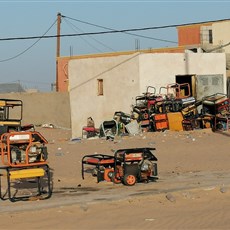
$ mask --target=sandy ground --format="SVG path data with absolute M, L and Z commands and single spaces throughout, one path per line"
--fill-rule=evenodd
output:
M 71 141 L 71 131 L 60 129 L 36 128 L 48 139 L 49 159 L 49 164 L 52 169 L 53 196 L 48 200 L 28 201 L 23 201 L 12 203 L 7 200 L 1 201 L 0 216 L 1 225 L 0 229 L 230 229 L 230 223 L 230 136 L 230 132 L 214 133 L 210 130 L 199 130 L 187 132 L 174 132 L 144 133 L 140 135 L 129 137 L 119 137 L 112 141 L 100 139 L 94 140 L 77 140 Z M 81 160 L 84 155 L 96 153 L 113 154 L 111 150 L 132 147 L 155 147 L 158 160 L 159 179 L 157 182 L 139 183 L 132 187 L 106 182 L 96 183 L 96 179 L 87 173 L 85 180 L 81 180 Z

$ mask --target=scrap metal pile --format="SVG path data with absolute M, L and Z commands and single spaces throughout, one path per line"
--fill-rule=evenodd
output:
M 167 129 L 176 131 L 185 130 L 190 130 L 204 128 L 211 128 L 214 130 L 227 130 L 229 121 L 229 98 L 224 94 L 218 93 L 202 98 L 202 100 L 194 100 L 196 99 L 190 95 L 189 84 L 172 84 L 166 88 L 167 94 L 161 94 L 149 93 L 149 87 L 147 88 L 147 92 L 142 96 L 136 97 L 136 103 L 133 108 L 130 118 L 136 119 L 140 127 L 144 131 L 163 131 Z
M 187 82 L 182 84 L 175 83 L 174 84 L 170 84 L 166 87 L 161 87 L 159 92 L 157 95 L 155 87 L 149 86 L 147 87 L 147 91 L 141 95 L 136 97 L 134 106 L 132 104 L 132 110 L 130 114 L 119 111 L 114 113 L 113 119 L 102 123 L 98 131 L 99 137 L 106 137 L 107 139 L 112 138 L 117 135 L 128 134 L 135 134 L 137 131 L 152 132 L 169 130 L 176 131 L 210 128 L 214 131 L 218 130 L 223 131 L 229 129 L 230 109 L 229 105 L 230 101 L 226 94 L 218 93 L 202 98 L 201 100 L 197 100 L 191 95 L 190 86 Z M 95 128 L 94 130 L 94 136 L 96 133 Z

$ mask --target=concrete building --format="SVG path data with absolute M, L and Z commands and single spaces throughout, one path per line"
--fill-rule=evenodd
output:
M 202 48 L 203 52 L 214 53 L 226 53 L 226 67 L 228 71 L 230 68 L 230 19 L 226 20 L 223 20 L 207 22 L 196 24 L 198 23 L 177 27 L 178 35 L 178 46 L 183 46 L 194 50 L 197 48 Z M 227 75 L 230 76 L 230 73 L 227 72 Z
M 217 21 L 212 21 L 200 23 L 193 23 L 186 25 L 177 27 L 178 39 L 178 46 L 174 47 L 146 50 L 140 50 L 140 52 L 145 53 L 183 53 L 187 50 L 191 50 L 191 52 L 226 53 L 226 73 L 227 77 L 230 77 L 230 20 L 219 20 Z M 107 57 L 123 55 L 128 55 L 133 54 L 137 51 L 128 51 L 126 52 L 121 52 L 101 54 L 83 55 L 79 56 L 61 57 L 57 57 L 57 80 L 56 84 L 59 92 L 67 92 L 69 89 L 69 82 L 68 69 L 69 61 L 77 59 L 93 58 L 102 57 Z M 230 94 L 230 88 L 229 90 L 229 96 Z
M 146 91 L 147 86 L 155 86 L 158 92 L 160 87 L 165 86 L 171 83 L 190 83 L 192 95 L 198 99 L 214 93 L 226 93 L 230 96 L 230 63 L 229 59 L 230 47 L 230 20 L 221 20 L 212 22 L 196 23 L 177 27 L 178 35 L 178 46 L 176 47 L 135 51 L 120 52 L 66 57 L 61 57 L 57 58 L 57 87 L 59 92 L 65 92 L 69 91 L 70 98 L 72 137 L 80 136 L 82 128 L 86 123 L 88 117 L 93 117 L 97 128 L 105 119 L 111 119 L 115 111 L 122 111 L 128 113 L 131 111 L 131 105 L 135 103 L 135 97 L 142 94 Z
M 130 55 L 135 53 L 137 51 L 124 51 L 120 52 L 106 53 L 94 54 L 84 55 L 65 57 L 58 57 L 57 60 L 57 78 L 58 92 L 68 92 L 69 90 L 69 80 L 68 67 L 69 63 L 71 60 L 91 58 L 106 57 L 116 56 L 125 55 Z M 184 47 L 172 47 L 168 48 L 163 48 L 144 50 L 140 50 L 140 52 L 145 53 L 184 53 Z
M 176 82 L 181 83 L 190 83 L 192 91 L 192 95 L 198 99 L 214 93 L 226 93 L 226 58 L 224 53 L 194 53 L 190 51 L 183 53 L 147 53 L 140 52 L 103 57 L 103 56 L 74 59 L 70 60 L 68 64 L 68 75 L 71 113 L 72 135 L 74 137 L 80 136 L 82 127 L 86 125 L 87 118 L 91 116 L 94 120 L 97 128 L 103 121 L 112 119 L 114 112 L 119 111 L 130 113 L 131 109 L 131 105 L 135 103 L 135 98 L 145 92 L 148 86 L 155 86 L 158 93 L 160 87 Z

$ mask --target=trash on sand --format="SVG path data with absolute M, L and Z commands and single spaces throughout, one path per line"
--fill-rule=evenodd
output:
M 156 220 L 152 218 L 149 218 L 145 219 L 145 221 L 154 221 Z
M 81 138 L 74 138 L 72 139 L 71 140 L 71 141 L 78 142 L 82 141 L 81 140 Z
M 63 149 L 59 147 L 57 150 L 56 154 L 54 155 L 57 156 L 63 156 L 64 154 L 61 150 Z
M 126 125 L 125 126 L 125 127 L 127 130 L 129 134 L 134 135 L 141 133 L 140 132 L 139 126 L 136 120 L 133 120 L 133 121 L 129 123 Z
M 221 193 L 226 193 L 227 192 L 227 188 L 225 187 L 221 187 L 220 190 Z
M 54 128 L 54 125 L 49 123 L 45 124 L 44 124 L 40 127 L 45 128 Z

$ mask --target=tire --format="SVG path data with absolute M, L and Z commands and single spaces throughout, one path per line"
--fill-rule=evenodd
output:
M 117 179 L 113 173 L 113 175 L 111 179 L 114 184 L 118 184 L 121 183 L 121 180 Z
M 135 184 L 137 180 L 136 176 L 135 176 L 131 174 L 127 174 L 125 175 L 124 176 L 123 181 L 124 185 L 131 186 L 135 185 Z

